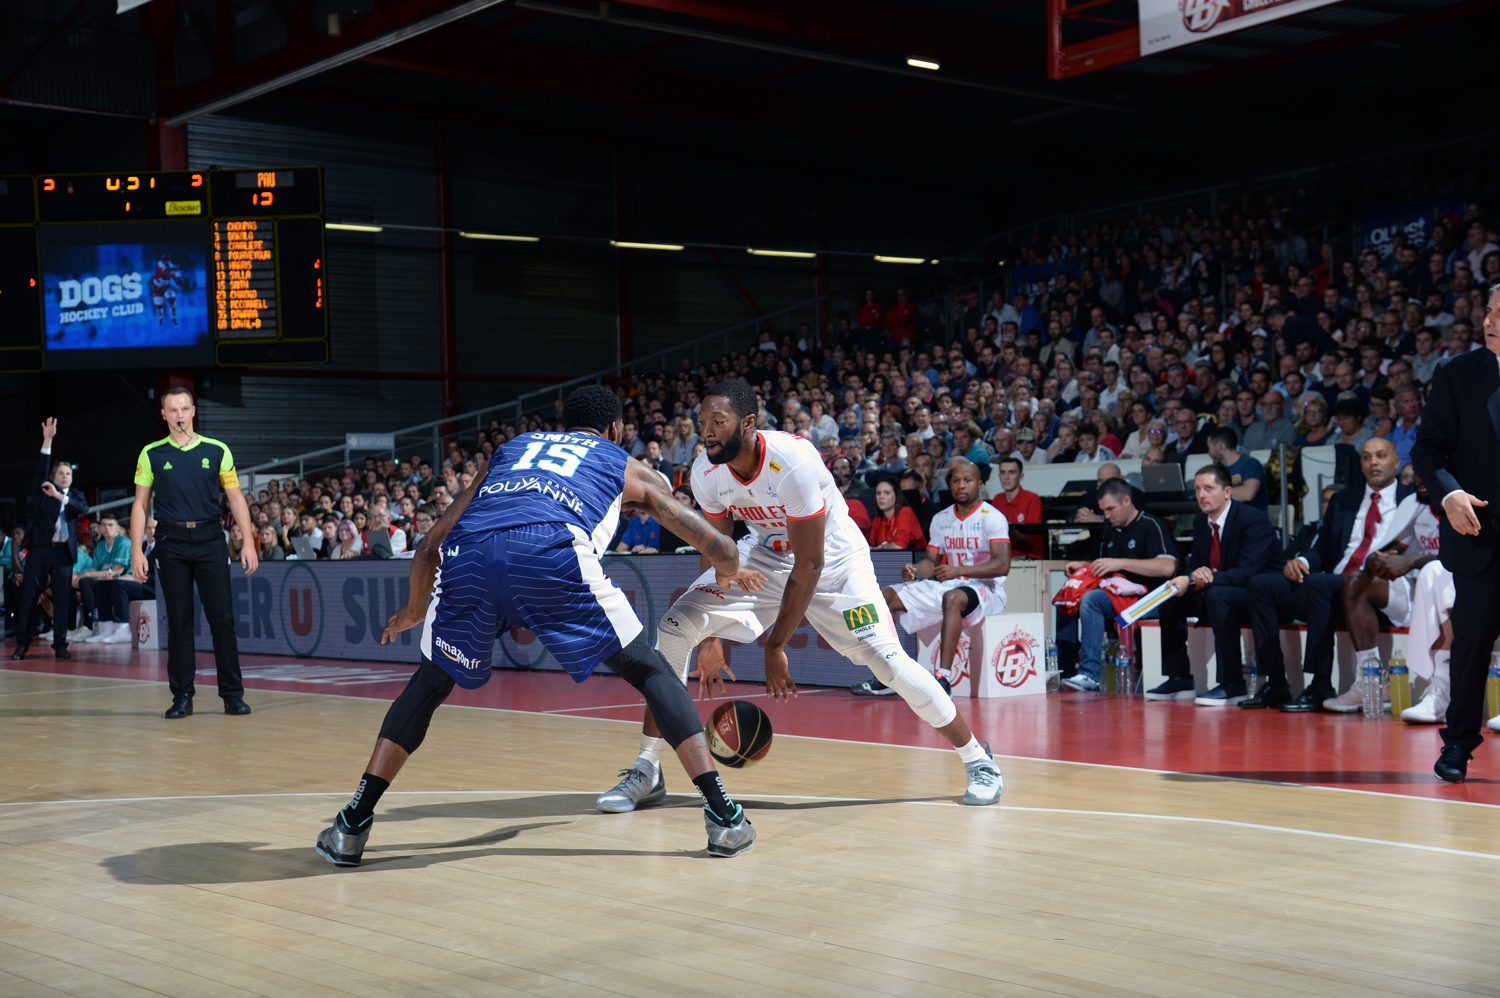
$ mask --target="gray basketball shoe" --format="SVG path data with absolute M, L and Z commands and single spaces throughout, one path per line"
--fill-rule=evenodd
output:
M 319 834 L 315 848 L 317 852 L 333 865 L 344 867 L 354 867 L 360 864 L 365 845 L 373 824 L 373 817 L 367 820 L 360 832 L 355 832 L 345 824 L 343 813 L 341 810 L 331 826 Z
M 968 782 L 966 792 L 962 799 L 962 804 L 980 806 L 994 804 L 999 800 L 1003 791 L 1003 778 L 999 767 L 995 764 L 992 755 L 989 758 L 965 765 Z M 988 753 L 988 743 L 982 743 L 985 747 Z
M 705 807 L 704 812 L 705 823 L 708 835 L 707 851 L 709 856 L 723 858 L 732 857 L 747 851 L 752 847 L 756 834 L 741 806 L 736 805 L 736 815 L 734 820 L 727 826 L 719 822 L 713 814 Z
M 662 803 L 666 797 L 664 779 L 660 765 L 643 769 L 646 764 L 638 759 L 635 767 L 618 773 L 623 779 L 613 788 L 600 796 L 596 801 L 596 809 L 606 813 L 624 813 Z

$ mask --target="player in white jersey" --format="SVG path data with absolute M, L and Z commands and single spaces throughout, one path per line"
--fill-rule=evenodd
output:
M 785 648 L 804 616 L 835 650 L 870 669 L 902 696 L 919 716 L 943 733 L 959 751 L 969 777 L 964 803 L 993 804 L 1002 792 L 1001 773 L 934 677 L 903 651 L 874 574 L 868 544 L 849 516 L 846 504 L 816 449 L 805 439 L 777 432 L 758 432 L 755 425 L 759 404 L 753 390 L 744 381 L 725 381 L 711 388 L 701 401 L 703 451 L 690 472 L 692 488 L 705 516 L 727 535 L 736 517 L 748 524 L 750 533 L 739 542 L 741 565 L 765 575 L 765 590 L 751 594 L 725 591 L 708 571 L 664 613 L 658 628 L 658 648 L 685 682 L 693 650 L 710 637 L 750 643 L 765 634 L 766 691 L 776 700 L 797 696 Z M 657 761 L 661 748 L 648 710 L 639 757 L 619 785 L 599 798 L 600 811 L 627 811 L 660 801 L 666 796 Z M 721 663 L 700 657 L 700 683 L 710 684 Z
M 939 512 L 931 521 L 926 559 L 903 566 L 903 584 L 882 590 L 888 609 L 901 614 L 899 622 L 910 634 L 938 624 L 942 624 L 937 677 L 946 688 L 958 678 L 953 672 L 953 662 L 964 625 L 978 624 L 985 616 L 1003 612 L 1006 602 L 1004 583 L 1010 564 L 1010 541 L 1006 516 L 983 499 L 978 467 L 961 457 L 951 463 L 948 484 L 955 503 Z
M 1418 479 L 1415 492 L 1404 498 L 1371 543 L 1372 551 L 1361 568 L 1345 575 L 1342 591 L 1345 618 L 1356 657 L 1355 675 L 1359 675 L 1367 659 L 1379 663 L 1378 639 L 1380 610 L 1393 627 L 1408 627 L 1408 664 L 1415 673 L 1432 681 L 1423 714 L 1432 710 L 1441 696 L 1446 710 L 1447 650 L 1452 631 L 1443 632 L 1453 603 L 1452 577 L 1439 562 L 1438 519 L 1424 485 Z M 1351 713 L 1362 709 L 1362 691 L 1357 681 L 1342 695 L 1325 700 L 1323 706 L 1330 711 Z M 1440 682 L 1435 679 L 1434 663 L 1441 656 L 1444 676 Z

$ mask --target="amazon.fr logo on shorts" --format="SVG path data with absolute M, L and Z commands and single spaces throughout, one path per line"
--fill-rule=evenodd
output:
M 467 670 L 477 668 L 477 663 L 471 658 L 439 636 L 434 636 L 434 644 L 445 656 Z
M 855 631 L 865 628 L 874 626 L 880 619 L 877 608 L 874 603 L 867 603 L 841 612 L 849 631 Z

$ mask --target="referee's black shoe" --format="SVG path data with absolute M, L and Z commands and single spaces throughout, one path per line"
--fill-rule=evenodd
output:
M 165 719 L 179 719 L 193 714 L 192 696 L 178 696 L 174 698 L 172 706 L 165 713 Z
M 224 697 L 223 702 L 224 714 L 238 716 L 252 713 L 250 706 L 240 697 Z

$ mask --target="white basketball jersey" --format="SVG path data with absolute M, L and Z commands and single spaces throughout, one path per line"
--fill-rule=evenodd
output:
M 1417 555 L 1439 555 L 1439 520 L 1429 504 L 1419 501 L 1417 493 L 1413 493 L 1402 500 L 1391 519 L 1389 526 L 1383 530 L 1374 545 L 1374 549 L 1383 549 L 1394 543 L 1402 545 L 1406 554 Z
M 848 514 L 848 507 L 815 447 L 807 440 L 783 432 L 759 431 L 761 461 L 754 478 L 744 482 L 728 464 L 712 464 L 705 451 L 694 463 L 691 475 L 692 490 L 704 514 L 718 520 L 730 515 L 744 521 L 750 529 L 750 539 L 761 552 L 790 561 L 792 554 L 787 535 L 787 523 L 825 514 L 825 569 L 858 554 L 868 554 L 868 543 Z
M 950 506 L 937 513 L 931 522 L 928 550 L 940 555 L 942 563 L 957 566 L 978 566 L 991 560 L 990 546 L 993 541 L 1009 542 L 1008 522 L 1005 515 L 986 502 L 982 502 L 966 517 L 959 517 L 956 505 Z M 1002 577 L 975 581 L 997 586 L 1003 582 Z

